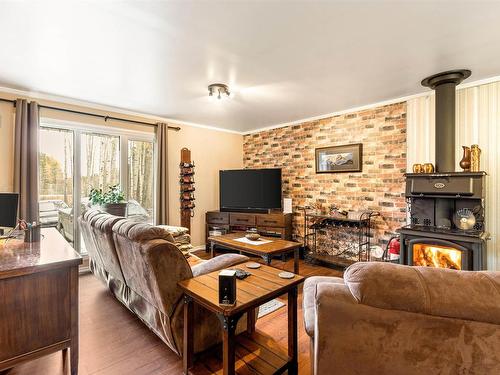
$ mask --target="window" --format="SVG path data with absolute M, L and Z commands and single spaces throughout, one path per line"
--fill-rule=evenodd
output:
M 154 135 L 150 133 L 135 132 L 69 123 L 42 120 L 40 136 L 39 175 L 40 184 L 39 193 L 40 222 L 44 226 L 57 228 L 74 248 L 82 254 L 86 253 L 76 218 L 90 207 L 89 196 L 90 189 L 94 187 L 106 189 L 110 186 L 118 184 L 124 192 L 128 202 L 128 217 L 137 221 L 154 223 Z

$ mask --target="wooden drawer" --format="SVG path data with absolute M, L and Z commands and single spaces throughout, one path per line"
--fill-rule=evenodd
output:
M 261 215 L 257 216 L 257 225 L 259 226 L 272 227 L 284 227 L 285 225 L 284 215 L 278 214 L 269 214 L 265 215 Z
M 230 224 L 233 225 L 255 225 L 256 222 L 254 214 L 235 213 L 231 213 L 230 216 Z
M 209 224 L 229 224 L 229 213 L 227 212 L 207 212 L 206 215 L 206 223 Z

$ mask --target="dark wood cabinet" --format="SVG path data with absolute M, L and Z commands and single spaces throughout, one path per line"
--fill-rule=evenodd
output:
M 230 225 L 237 226 L 243 225 L 252 227 L 256 225 L 256 215 L 254 214 L 242 213 L 230 213 Z
M 71 375 L 78 373 L 78 267 L 82 261 L 80 257 L 55 229 L 42 230 L 43 239 L 37 243 L 25 243 L 20 240 L 12 239 L 6 244 L 0 243 L 0 371 L 10 368 L 24 361 L 36 358 L 57 351 L 63 350 L 63 356 L 70 349 Z
M 257 226 L 266 227 L 281 228 L 285 228 L 286 226 L 286 216 L 282 214 L 268 214 L 266 215 L 260 215 L 256 216 L 257 224 Z
M 219 225 L 229 224 L 229 213 L 227 212 L 211 211 L 213 212 L 207 212 L 206 215 L 206 223 L 215 224 L 221 224 Z
M 262 235 L 281 238 L 287 240 L 291 240 L 292 234 L 292 214 L 277 213 L 273 212 L 268 214 L 240 212 L 230 212 L 210 211 L 206 213 L 206 239 L 205 243 L 208 243 L 209 232 L 212 230 L 217 230 L 224 233 L 228 233 L 240 231 L 245 231 L 254 228 L 258 230 Z

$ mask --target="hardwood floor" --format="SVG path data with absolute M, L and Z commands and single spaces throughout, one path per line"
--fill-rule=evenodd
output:
M 113 298 L 101 281 L 91 274 L 80 275 L 80 351 L 79 374 L 84 375 L 124 375 L 131 374 L 138 375 L 169 374 L 173 375 L 182 374 L 182 361 L 143 324 L 120 303 Z M 26 363 L 4 372 L 5 375 L 27 375 L 37 374 L 64 375 L 69 374 L 69 369 L 60 352 Z M 273 336 L 280 344 L 287 346 L 287 308 L 282 308 L 256 321 L 256 329 Z M 299 295 L 299 375 L 310 375 L 309 338 L 305 332 L 302 317 L 302 291 Z M 308 264 L 300 260 L 300 275 L 307 276 L 317 275 L 326 276 L 341 276 L 341 271 Z M 286 262 L 273 260 L 272 266 L 293 271 L 293 259 Z M 198 375 L 209 373 L 202 363 L 197 363 L 192 373 Z M 286 296 L 282 301 L 286 303 Z

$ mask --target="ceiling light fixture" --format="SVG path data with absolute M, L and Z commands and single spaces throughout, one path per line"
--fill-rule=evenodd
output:
M 212 97 L 216 96 L 219 100 L 223 98 L 224 97 L 230 97 L 230 92 L 228 86 L 224 84 L 218 83 L 213 83 L 215 84 L 211 84 L 208 86 L 209 96 Z

